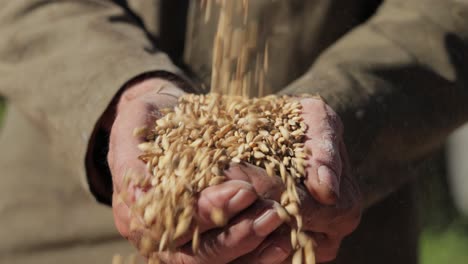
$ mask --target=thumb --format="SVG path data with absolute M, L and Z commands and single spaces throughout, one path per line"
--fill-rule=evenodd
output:
M 306 178 L 305 184 L 312 196 L 318 201 L 324 204 L 330 205 L 335 204 L 340 192 L 340 181 L 342 170 L 342 162 L 340 148 L 342 141 L 342 124 L 337 114 L 327 105 L 322 100 L 311 98 L 301 100 L 303 111 L 302 115 L 308 127 L 306 135 L 305 147 L 311 151 L 307 161 Z

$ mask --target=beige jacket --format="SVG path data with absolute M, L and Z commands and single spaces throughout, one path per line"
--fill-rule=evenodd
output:
M 35 256 L 49 252 L 64 252 L 74 247 L 94 248 L 118 242 L 109 211 L 93 204 L 79 187 L 79 182 L 89 187 L 100 201 L 107 202 L 111 191 L 109 175 L 103 172 L 99 178 L 86 178 L 85 156 L 89 157 L 95 167 L 106 169 L 105 152 L 106 132 L 96 127 L 97 121 L 121 87 L 133 78 L 147 72 L 181 74 L 180 68 L 205 88 L 210 76 L 212 41 L 216 28 L 216 18 L 204 23 L 198 1 L 168 0 L 101 1 L 97 0 L 19 0 L 11 1 L 3 0 L 0 14 L 0 93 L 8 99 L 9 113 L 1 140 L 0 160 L 1 176 L 6 183 L 0 186 L 0 235 L 13 238 L 0 243 L 0 257 L 11 261 L 21 255 Z M 409 180 L 408 164 L 418 161 L 442 142 L 447 134 L 467 120 L 468 32 L 468 3 L 463 0 L 388 0 L 384 1 L 370 0 L 251 0 L 249 6 L 250 16 L 260 21 L 263 29 L 259 39 L 270 37 L 271 49 L 270 73 L 267 78 L 271 93 L 319 93 L 338 111 L 345 124 L 347 145 L 368 206 L 376 203 Z M 375 248 L 374 237 L 364 235 L 374 228 L 390 235 L 400 229 L 404 235 L 412 235 L 411 205 L 401 209 L 396 201 L 412 199 L 404 192 L 400 192 L 369 210 L 354 238 L 362 242 L 344 243 L 343 259 L 359 259 L 364 249 Z M 378 247 L 366 258 L 357 263 L 376 263 L 376 259 L 402 263 L 414 263 L 415 248 L 396 252 L 383 250 Z M 371 214 L 381 215 L 381 211 L 400 216 L 400 225 L 382 231 Z M 395 238 L 392 243 L 405 243 L 415 247 L 415 239 Z M 88 252 L 83 254 L 93 260 L 100 259 Z M 32 260 L 25 257 L 23 264 Z

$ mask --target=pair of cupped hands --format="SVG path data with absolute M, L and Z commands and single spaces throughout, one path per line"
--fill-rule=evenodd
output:
M 181 264 L 222 263 L 289 263 L 293 252 L 290 243 L 290 227 L 280 219 L 275 209 L 284 188 L 279 177 L 271 177 L 261 168 L 247 164 L 231 165 L 225 174 L 229 180 L 221 184 L 207 188 L 200 193 L 196 208 L 196 219 L 200 228 L 200 247 L 196 255 L 191 249 L 191 234 L 177 240 L 178 248 L 176 252 L 160 252 L 158 257 L 167 263 Z M 305 122 L 308 126 L 305 144 L 311 154 L 307 157 L 306 178 L 303 185 L 297 187 L 301 202 L 301 214 L 303 218 L 304 230 L 314 238 L 316 259 L 319 263 L 332 260 L 336 257 L 342 239 L 356 228 L 360 220 L 362 203 L 356 180 L 350 174 L 349 164 L 343 138 L 343 128 L 339 117 L 323 100 L 311 98 L 299 99 L 303 107 L 302 114 Z M 154 121 L 161 117 L 160 109 L 177 105 L 177 98 L 185 93 L 173 83 L 157 78 L 142 81 L 126 89 L 122 94 L 116 106 L 116 114 L 111 130 L 108 160 L 113 179 L 113 210 L 116 226 L 120 233 L 136 246 L 140 244 L 142 230 L 130 231 L 131 217 L 130 208 L 143 191 L 133 186 L 124 187 L 123 178 L 128 169 L 143 175 L 147 174 L 144 163 L 137 158 L 142 154 L 136 146 L 145 139 L 134 137 L 133 130 L 138 127 L 154 125 Z M 220 229 L 210 218 L 211 211 L 216 208 L 221 208 L 229 220 L 227 225 Z M 129 193 L 123 202 L 120 197 L 122 192 Z

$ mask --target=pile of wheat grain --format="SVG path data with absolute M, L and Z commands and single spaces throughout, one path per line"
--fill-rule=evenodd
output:
M 306 127 L 300 116 L 300 104 L 294 98 L 273 96 L 253 99 L 246 99 L 250 96 L 263 97 L 266 89 L 265 77 L 268 71 L 268 42 L 258 43 L 259 28 L 257 21 L 248 18 L 248 0 L 237 1 L 223 0 L 203 0 L 199 3 L 205 10 L 205 21 L 209 20 L 216 4 L 219 9 L 217 31 L 214 39 L 211 84 L 211 92 L 216 94 L 202 95 L 188 95 L 181 98 L 178 107 L 166 110 L 166 115 L 153 126 L 147 142 L 138 146 L 146 153 L 140 157 L 147 165 L 147 170 L 152 173 L 152 178 L 139 178 L 135 175 L 127 175 L 127 184 L 134 184 L 149 191 L 132 207 L 132 212 L 140 221 L 132 222 L 132 228 L 139 228 L 143 226 L 151 232 L 143 237 L 139 246 L 142 254 L 149 255 L 154 251 L 175 250 L 175 239 L 194 229 L 192 243 L 193 249 L 197 250 L 200 235 L 193 216 L 197 195 L 206 187 L 221 183 L 225 180 L 223 172 L 231 162 L 246 162 L 264 168 L 270 176 L 279 175 L 285 185 L 286 190 L 281 197 L 281 207 L 278 212 L 283 219 L 292 223 L 291 244 L 295 252 L 292 260 L 293 264 L 306 263 L 315 263 L 313 240 L 302 231 L 302 220 L 296 186 L 303 178 L 306 154 L 304 147 L 304 135 Z M 226 222 L 221 210 L 215 210 L 212 214 L 213 221 L 222 227 Z M 157 254 L 150 256 L 150 263 L 158 263 Z M 137 135 L 147 130 L 136 129 Z M 118 256 L 116 264 L 123 261 Z M 243 18 L 239 23 L 238 16 Z
M 142 254 L 149 255 L 155 251 L 175 250 L 174 242 L 177 238 L 187 233 L 190 229 L 194 230 L 192 244 L 194 251 L 198 249 L 199 234 L 197 224 L 194 220 L 194 212 L 197 196 L 204 188 L 224 182 L 225 178 L 223 172 L 232 163 L 246 162 L 264 168 L 268 174 L 273 177 L 277 175 L 281 178 L 286 190 L 281 197 L 281 207 L 277 211 L 283 219 L 294 224 L 291 237 L 294 252 L 293 263 L 314 263 L 313 242 L 302 230 L 302 218 L 299 211 L 300 203 L 296 187 L 304 178 L 306 159 L 306 151 L 304 147 L 304 134 L 307 128 L 301 117 L 301 106 L 297 99 L 284 96 L 269 96 L 261 98 L 248 99 L 243 97 L 223 96 L 215 94 L 201 95 L 190 94 L 180 98 L 178 106 L 174 109 L 167 109 L 163 118 L 157 120 L 149 135 L 149 141 L 138 146 L 144 153 L 140 158 L 147 164 L 147 168 L 152 176 L 146 178 L 129 175 L 128 182 L 148 191 L 131 208 L 135 217 L 142 220 L 132 223 L 132 228 L 144 228 L 150 231 L 143 238 L 139 247 Z M 227 224 L 220 208 L 212 212 L 212 220 L 220 226 Z M 146 130 L 136 129 L 137 135 Z M 157 257 L 152 259 L 156 263 Z

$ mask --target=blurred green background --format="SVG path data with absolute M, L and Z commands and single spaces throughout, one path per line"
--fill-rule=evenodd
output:
M 431 164 L 427 169 L 427 177 L 424 181 L 420 181 L 421 186 L 417 196 L 420 205 L 419 212 L 422 229 L 420 240 L 420 264 L 456 263 L 457 264 L 468 263 L 468 217 L 461 215 L 455 207 L 449 191 L 448 185 L 445 177 L 446 171 L 444 164 L 444 157 L 441 151 L 438 159 L 440 162 Z M 0 97 L 0 126 L 3 119 L 3 115 L 5 111 L 5 103 Z
M 454 202 L 450 194 L 448 183 L 445 176 L 447 172 L 445 165 L 445 157 L 443 151 L 440 151 L 434 162 L 429 164 L 425 171 L 425 180 L 419 181 L 420 187 L 417 194 L 417 198 L 419 203 L 419 217 L 422 227 L 420 241 L 420 264 L 458 263 L 468 263 L 468 217 L 461 214 L 455 207 Z

